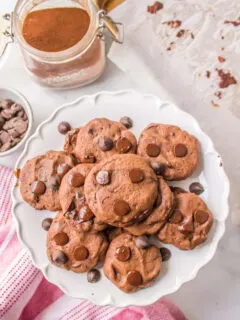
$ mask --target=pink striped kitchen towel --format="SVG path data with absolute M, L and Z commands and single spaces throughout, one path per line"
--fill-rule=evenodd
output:
M 122 309 L 109 306 L 103 307 L 99 307 L 85 300 L 74 299 L 67 296 L 59 289 L 45 280 L 41 272 L 32 265 L 31 260 L 27 252 L 19 242 L 16 235 L 15 228 L 11 220 L 11 206 L 10 191 L 13 178 L 13 173 L 11 169 L 0 166 L 0 264 L 0 319 L 10 320 L 14 320 L 18 319 L 23 320 L 78 320 L 82 319 L 87 320 L 98 320 L 102 319 L 121 320 L 129 319 L 132 320 L 186 320 L 186 318 L 176 306 L 164 298 L 150 306 L 144 307 L 130 307 Z

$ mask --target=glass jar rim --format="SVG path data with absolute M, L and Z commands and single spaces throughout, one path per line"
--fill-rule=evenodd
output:
M 87 0 L 90 9 L 91 10 L 87 11 L 90 17 L 90 24 L 88 30 L 82 39 L 77 43 L 73 46 L 65 50 L 57 52 L 47 52 L 39 50 L 35 48 L 28 44 L 24 37 L 23 38 L 22 30 L 19 26 L 18 19 L 18 12 L 24 8 L 21 7 L 28 3 L 29 5 L 29 0 L 18 0 L 14 9 L 13 14 L 13 21 L 14 33 L 21 45 L 31 55 L 38 58 L 52 63 L 57 62 L 64 60 L 68 61 L 75 58 L 78 54 L 82 53 L 88 49 L 88 48 L 95 39 L 99 25 L 98 17 L 98 13 L 97 9 L 91 0 Z M 32 8 L 35 8 L 34 2 Z M 44 2 L 49 0 L 41 0 Z M 40 2 L 36 3 L 39 4 Z

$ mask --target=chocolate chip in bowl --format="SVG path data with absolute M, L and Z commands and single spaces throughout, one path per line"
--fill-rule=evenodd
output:
M 24 96 L 17 91 L 10 88 L 0 87 L 0 157 L 6 156 L 12 153 L 24 145 L 31 131 L 33 121 L 31 108 L 28 102 Z

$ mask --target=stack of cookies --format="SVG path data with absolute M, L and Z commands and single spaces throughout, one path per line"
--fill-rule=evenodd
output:
M 48 231 L 47 242 L 47 252 L 49 259 L 54 265 L 79 273 L 87 272 L 88 282 L 97 282 L 100 277 L 98 266 L 103 263 L 104 274 L 119 288 L 125 292 L 132 292 L 150 285 L 157 277 L 160 271 L 162 262 L 170 257 L 169 249 L 156 247 L 148 237 L 154 235 L 163 243 L 171 244 L 183 250 L 191 250 L 206 240 L 213 221 L 213 216 L 202 199 L 198 195 L 204 190 L 198 182 L 191 184 L 189 193 L 178 187 L 170 187 L 166 181 L 182 180 L 190 176 L 197 167 L 199 159 L 199 147 L 196 138 L 176 126 L 164 124 L 151 124 L 142 131 L 138 143 L 130 129 L 133 123 L 130 118 L 124 117 L 118 122 L 104 119 L 94 119 L 83 127 L 71 130 L 70 124 L 64 122 L 59 124 L 59 133 L 66 134 L 64 151 L 49 151 L 28 161 L 22 169 L 20 176 L 20 188 L 23 199 L 37 210 L 58 211 L 54 219 L 43 219 L 42 227 Z

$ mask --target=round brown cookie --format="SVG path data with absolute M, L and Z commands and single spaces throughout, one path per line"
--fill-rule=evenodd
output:
M 185 131 L 176 126 L 164 124 L 151 124 L 144 129 L 139 138 L 138 153 L 140 155 L 150 162 L 155 171 L 160 173 L 166 180 L 181 180 L 186 178 L 191 175 L 197 166 L 199 157 L 199 148 L 197 139 Z
M 136 244 L 136 237 L 127 233 L 123 233 L 116 237 L 110 244 L 104 263 L 104 273 L 108 279 L 112 281 L 118 288 L 127 293 L 136 291 L 136 290 L 150 286 L 160 272 L 161 264 L 162 258 L 161 260 L 160 250 L 156 247 L 152 245 L 144 249 L 138 248 Z
M 36 209 L 40 210 L 45 209 L 52 211 L 56 211 L 61 209 L 59 198 L 59 189 L 62 177 L 75 165 L 75 161 L 73 157 L 65 152 L 61 151 L 48 151 L 46 154 L 35 157 L 30 160 L 29 159 L 21 170 L 20 177 L 20 189 L 22 196 L 25 201 Z
M 104 260 L 107 248 L 108 248 L 108 242 L 103 233 L 83 233 L 79 232 L 67 222 L 63 214 L 60 212 L 55 217 L 48 232 L 47 241 L 47 253 L 50 261 L 57 266 L 65 269 L 69 269 L 77 273 L 81 273 L 86 272 L 95 266 L 99 262 Z
M 95 166 L 88 175 L 85 182 L 84 189 L 88 205 L 98 219 L 108 224 L 118 227 L 123 227 L 141 221 L 147 217 L 150 213 L 157 197 L 157 177 L 145 160 L 136 155 L 129 154 L 127 155 L 116 155 L 103 161 Z M 103 176 L 107 179 L 103 180 L 98 178 Z
M 129 232 L 136 236 L 147 234 L 153 234 L 157 233 L 167 220 L 173 209 L 174 203 L 174 197 L 169 187 L 162 177 L 159 177 L 159 187 L 158 196 L 153 210 L 147 218 L 141 222 L 125 228 Z
M 135 137 L 124 125 L 119 122 L 111 121 L 107 119 L 103 118 L 94 119 L 74 133 L 70 134 L 67 136 L 64 147 L 65 151 L 72 152 L 79 159 L 81 163 L 93 163 L 98 162 L 102 160 L 115 154 L 130 153 L 136 153 L 137 142 Z
M 213 216 L 202 199 L 196 195 L 192 193 L 181 193 L 176 195 L 176 207 L 168 221 L 158 234 L 159 240 L 165 243 L 173 244 L 175 246 L 183 250 L 189 250 L 194 249 L 198 245 L 205 241 L 213 222 Z

